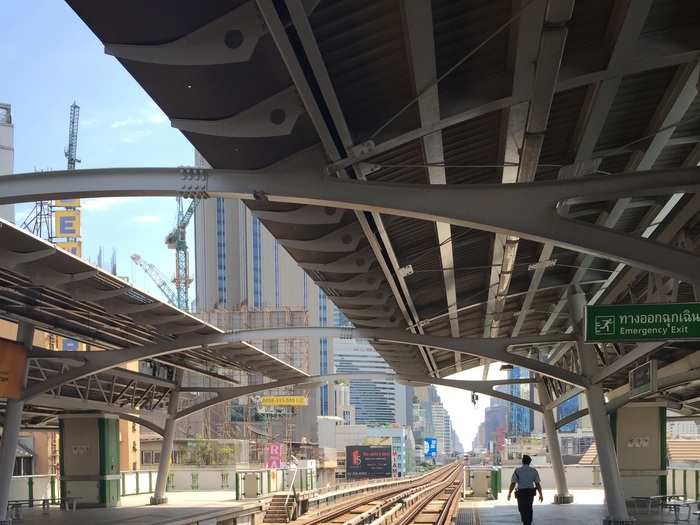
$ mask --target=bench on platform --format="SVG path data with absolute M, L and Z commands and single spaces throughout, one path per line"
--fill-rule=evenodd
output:
M 42 513 L 47 514 L 51 504 L 58 504 L 63 509 L 75 512 L 77 505 L 77 501 L 83 498 L 77 497 L 66 497 L 53 500 L 46 498 L 40 500 L 34 499 L 21 499 L 8 501 L 8 518 L 20 520 L 22 507 L 32 508 L 41 503 Z

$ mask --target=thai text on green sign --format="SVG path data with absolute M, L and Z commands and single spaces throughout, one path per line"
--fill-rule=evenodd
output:
M 679 303 L 675 304 L 604 305 L 587 306 L 586 319 L 585 339 L 590 342 L 621 341 L 656 341 L 700 339 L 700 303 Z

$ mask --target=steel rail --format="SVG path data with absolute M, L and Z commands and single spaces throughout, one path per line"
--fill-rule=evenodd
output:
M 414 524 L 414 520 L 423 512 L 428 505 L 436 500 L 440 494 L 446 493 L 447 497 L 434 525 L 447 525 L 454 510 L 454 506 L 459 496 L 458 480 L 462 471 L 461 466 L 457 466 L 450 474 L 447 480 L 429 492 L 427 496 L 421 499 L 405 514 L 394 524 L 397 525 L 410 525 Z
M 435 480 L 451 473 L 449 466 L 427 474 L 416 480 L 409 481 L 406 485 L 394 487 L 389 489 L 372 493 L 366 496 L 356 498 L 342 505 L 334 507 L 331 511 L 325 513 L 308 521 L 302 520 L 303 525 L 319 525 L 329 523 L 338 523 L 337 519 L 352 512 L 352 511 L 376 501 L 381 502 L 373 508 L 363 512 L 364 518 L 363 523 L 369 523 L 373 518 L 385 513 L 395 503 L 407 495 L 409 495 L 417 488 L 421 488 Z M 357 525 L 355 521 L 356 515 L 344 523 L 350 523 L 350 521 Z

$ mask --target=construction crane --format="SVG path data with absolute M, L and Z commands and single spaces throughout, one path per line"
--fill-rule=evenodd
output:
M 53 240 L 52 207 L 51 201 L 36 201 L 28 214 L 20 226 L 35 235 L 49 241 Z
M 148 262 L 139 255 L 134 253 L 131 258 L 152 280 L 166 297 L 169 303 L 170 303 L 174 306 L 178 306 L 178 296 L 176 292 L 168 283 L 165 277 L 154 265 Z
M 172 281 L 175 286 L 176 294 L 176 306 L 184 310 L 189 310 L 189 306 L 188 289 L 193 280 L 190 276 L 189 269 L 189 261 L 188 248 L 186 238 L 186 233 L 187 227 L 199 203 L 199 199 L 192 199 L 186 210 L 183 196 L 177 196 L 177 218 L 175 228 L 165 237 L 165 243 L 169 249 L 175 250 L 176 263 L 175 268 L 175 274 Z
M 67 170 L 74 170 L 76 163 L 82 162 L 77 157 L 77 150 L 78 128 L 80 106 L 74 101 L 70 107 L 69 128 L 69 134 L 68 147 L 63 151 L 67 160 Z
M 47 240 L 53 240 L 53 225 L 52 221 L 53 209 L 51 201 L 36 201 L 21 226 L 36 235 Z M 74 101 L 70 107 L 68 145 L 64 152 L 67 162 L 67 170 L 74 170 L 77 163 L 81 162 L 77 157 L 78 130 L 80 106 Z

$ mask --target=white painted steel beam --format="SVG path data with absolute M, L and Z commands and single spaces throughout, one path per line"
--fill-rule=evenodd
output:
M 301 66 L 299 59 L 291 43 L 273 2 L 269 0 L 256 0 L 259 9 L 284 61 L 309 115 L 319 135 L 326 156 L 333 162 L 340 160 L 343 155 L 339 148 L 351 149 L 353 141 L 346 121 L 309 21 L 307 16 L 308 10 L 299 0 L 288 0 L 286 5 L 295 29 L 322 96 L 342 145 L 336 144 L 320 109 L 319 104 Z M 375 235 L 374 229 L 362 212 L 356 210 L 356 217 L 391 289 L 395 299 L 409 327 L 419 319 L 403 276 L 398 271 L 399 265 L 379 212 L 371 214 L 380 235 Z M 428 351 L 424 349 L 419 349 L 428 370 L 434 372 L 436 367 Z M 336 173 L 343 177 L 349 177 L 343 168 Z M 384 251 L 386 251 L 389 261 L 385 260 Z
M 466 98 L 460 101 L 447 101 L 452 106 L 461 108 L 429 126 L 423 126 L 376 144 L 372 142 L 363 143 L 361 149 L 356 145 L 353 155 L 331 164 L 334 169 L 344 168 L 386 152 L 430 134 L 467 121 L 529 101 L 526 97 L 518 98 L 511 96 L 495 98 L 484 101 L 484 91 L 479 98 Z M 660 53 L 657 46 L 649 45 L 648 38 L 639 38 L 638 43 L 637 54 L 626 61 L 618 61 L 614 68 L 607 68 L 589 73 L 582 74 L 577 70 L 568 71 L 562 69 L 555 89 L 557 93 L 593 84 L 597 86 L 608 80 L 653 70 L 685 64 L 695 61 L 700 55 L 700 49 L 678 49 L 668 48 L 666 53 Z M 639 10 L 635 16 L 640 16 L 646 0 L 637 0 L 631 3 L 633 8 Z M 630 23 L 620 35 L 623 39 L 632 35 L 635 26 Z M 616 87 L 613 89 L 598 90 L 602 95 L 615 97 Z
M 656 392 L 651 392 L 650 396 L 678 386 L 688 385 L 692 382 L 700 380 L 700 369 L 696 368 L 682 372 L 667 375 L 658 379 Z M 607 413 L 612 413 L 634 400 L 627 391 L 611 399 L 606 405 Z M 557 422 L 557 429 L 563 426 L 589 414 L 588 408 L 584 408 L 563 418 Z
M 507 351 L 511 345 L 535 345 L 570 340 L 571 336 L 523 336 L 515 338 L 456 338 L 415 334 L 403 330 L 389 329 L 364 329 L 299 327 L 273 329 L 249 330 L 231 333 L 184 337 L 176 341 L 112 351 L 83 353 L 82 358 L 83 365 L 70 368 L 60 376 L 51 377 L 42 383 L 33 385 L 25 391 L 24 399 L 28 400 L 66 384 L 96 373 L 102 372 L 130 361 L 157 357 L 206 346 L 212 351 L 216 351 L 217 346 L 225 347 L 232 343 L 250 340 L 308 337 L 334 337 L 363 339 L 437 348 L 505 362 L 519 366 L 580 386 L 586 384 L 586 380 L 579 375 L 545 363 Z M 290 379 L 305 378 L 309 375 L 299 370 L 295 377 Z
M 697 94 L 700 66 L 697 62 L 683 66 L 676 74 L 654 115 L 645 135 L 655 133 L 643 154 L 634 155 L 628 163 L 624 171 L 642 171 L 651 169 L 676 129 L 676 125 L 689 108 Z M 666 205 L 646 218 L 642 237 L 650 237 L 681 200 L 683 193 L 675 193 L 669 197 Z M 604 227 L 613 228 L 623 215 L 624 211 L 632 204 L 632 199 L 628 197 L 619 199 L 608 213 L 601 215 L 597 223 Z M 571 282 L 578 283 L 584 277 L 594 260 L 592 255 L 583 255 L 575 262 L 578 267 Z M 608 286 L 616 280 L 624 268 L 624 264 L 620 264 L 608 277 L 607 281 L 594 296 L 589 299 L 589 304 L 594 304 L 602 297 Z M 599 128 L 595 128 L 596 140 L 588 141 L 581 145 L 577 159 L 583 161 L 586 156 L 593 154 L 593 147 L 602 128 L 602 122 Z M 563 294 L 543 327 L 543 332 L 549 329 L 563 309 L 567 299 Z M 550 361 L 555 362 L 568 350 L 568 344 L 553 355 Z M 697 165 L 697 158 L 692 155 L 683 163 L 688 167 Z M 599 107 L 592 112 L 591 120 L 595 122 L 603 108 Z
M 338 380 L 365 380 L 369 379 L 386 380 L 418 384 L 433 384 L 471 391 L 498 398 L 521 405 L 541 412 L 542 407 L 537 403 L 495 390 L 494 387 L 502 385 L 530 383 L 537 381 L 529 379 L 481 381 L 456 380 L 417 375 L 393 374 L 385 374 L 373 372 L 358 372 L 347 374 L 335 374 L 289 379 L 239 387 L 182 387 L 180 392 L 191 392 L 214 393 L 214 397 L 187 407 L 177 413 L 178 420 L 216 405 L 248 394 L 290 386 L 314 386 L 327 382 Z
M 629 234 L 567 219 L 556 214 L 561 202 L 574 198 L 609 200 L 627 197 L 699 192 L 700 188 L 699 168 L 680 168 L 551 182 L 501 185 L 417 185 L 335 179 L 323 175 L 309 166 L 307 159 L 300 163 L 291 162 L 283 166 L 257 172 L 243 171 L 167 168 L 105 169 L 21 174 L 0 178 L 0 204 L 60 198 L 75 198 L 113 196 L 173 195 L 196 192 L 212 196 L 267 200 L 353 209 L 441 222 L 498 233 L 510 234 L 540 242 L 547 242 L 592 256 L 605 258 L 646 270 L 672 276 L 696 284 L 700 283 L 700 259 L 691 253 Z
M 626 1 L 616 3 L 609 25 L 606 38 L 610 43 L 613 50 L 606 69 L 612 75 L 598 83 L 594 83 L 588 88 L 588 92 L 574 136 L 573 144 L 575 148 L 574 165 L 569 169 L 560 169 L 559 178 L 564 179 L 582 175 L 590 172 L 591 167 L 590 160 L 622 80 L 621 67 L 631 59 L 635 52 L 635 47 L 653 0 L 642 0 L 634 3 Z M 566 292 L 564 292 L 540 332 L 545 334 L 558 319 L 566 304 Z M 545 270 L 543 270 L 533 277 L 530 284 L 530 293 L 526 299 L 526 303 L 531 304 Z M 554 247 L 552 243 L 544 243 L 539 260 L 540 264 L 550 260 Z M 571 346 L 567 344 L 549 358 L 551 362 L 556 362 Z M 580 267 L 574 275 L 571 283 L 578 283 L 588 271 Z M 518 320 L 521 324 L 525 322 L 529 308 L 522 308 L 526 313 Z
M 118 415 L 122 419 L 128 420 L 137 423 L 146 427 L 161 435 L 163 434 L 163 428 L 154 421 L 142 415 L 140 415 L 141 411 L 135 409 L 129 404 L 123 407 L 112 403 L 106 403 L 93 400 L 84 400 L 77 398 L 62 396 L 55 396 L 51 394 L 41 394 L 31 399 L 30 404 L 35 406 L 67 411 L 94 411 Z M 149 415 L 154 414 L 149 411 Z
M 105 43 L 105 53 L 121 59 L 147 63 L 180 66 L 205 66 L 246 62 L 251 59 L 260 40 L 267 32 L 267 28 L 260 20 L 260 15 L 254 2 L 249 1 L 186 35 L 169 42 L 158 44 L 127 44 Z M 311 13 L 319 2 L 316 0 L 304 0 L 304 5 L 307 12 Z
M 546 0 L 538 0 L 531 5 L 527 16 L 522 16 L 510 31 L 509 58 L 510 66 L 513 71 L 512 99 L 520 102 L 504 109 L 501 119 L 501 132 L 499 148 L 499 154 L 504 164 L 513 164 L 502 169 L 502 183 L 517 183 L 520 159 L 533 86 L 534 70 L 544 19 Z M 517 238 L 498 233 L 494 237 L 491 253 L 492 266 L 490 272 L 486 313 L 484 319 L 484 337 L 497 337 L 499 322 L 496 317 L 503 311 L 512 274 L 512 269 L 517 253 Z M 487 378 L 489 370 L 489 362 L 484 362 L 483 378 Z
M 422 93 L 418 101 L 419 118 L 422 126 L 430 125 L 440 120 L 440 102 L 436 83 L 437 71 L 432 13 L 432 6 L 430 2 L 416 2 L 407 0 L 402 3 L 407 44 L 415 93 Z M 442 267 L 451 337 L 460 337 L 458 313 L 451 225 L 436 221 L 435 226 Z M 424 136 L 421 140 L 425 163 L 434 165 L 427 168 L 429 184 L 446 184 L 446 169 L 440 165 L 445 162 L 442 132 L 437 131 L 432 134 Z M 461 356 L 455 353 L 455 369 L 461 371 Z

